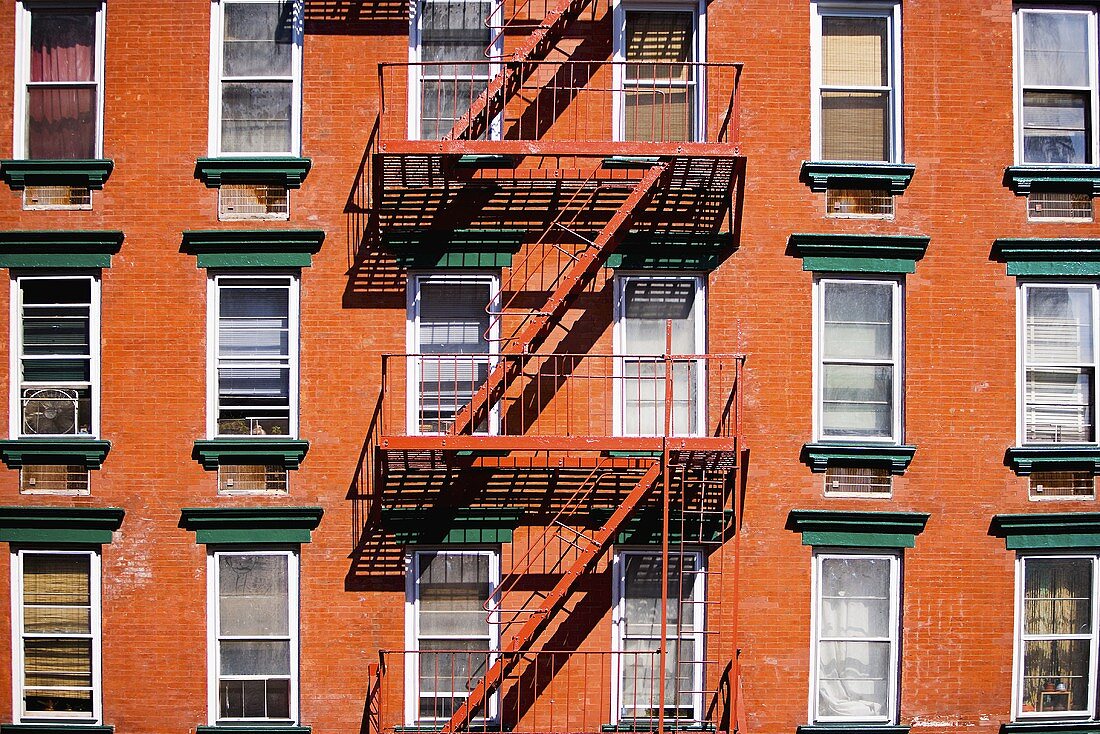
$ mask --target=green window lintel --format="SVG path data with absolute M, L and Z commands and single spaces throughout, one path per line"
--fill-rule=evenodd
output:
M 87 469 L 100 469 L 111 447 L 110 441 L 104 440 L 73 438 L 22 438 L 10 440 L 0 440 L 0 458 L 10 469 L 18 469 L 26 465 L 46 464 L 51 465 L 80 465 Z
M 193 230 L 184 232 L 180 251 L 197 256 L 198 268 L 309 267 L 312 263 L 312 255 L 318 252 L 325 238 L 325 233 L 321 230 L 289 229 L 271 229 L 267 230 Z
M 112 256 L 120 250 L 125 234 L 120 231 L 96 230 L 35 230 L 31 231 L 0 231 L 0 267 L 8 268 L 111 268 Z
M 0 161 L 0 177 L 14 190 L 23 190 L 29 185 L 66 185 L 101 190 L 113 170 L 114 164 L 111 159 L 8 159 Z
M 454 164 L 457 168 L 480 169 L 497 169 L 514 168 L 517 162 L 516 158 L 510 155 L 502 154 L 467 154 L 459 156 L 456 160 Z
M 311 531 L 315 530 L 324 514 L 321 507 L 290 507 L 203 508 L 183 508 L 178 527 L 196 532 L 196 542 L 200 544 L 259 544 L 263 543 L 298 544 L 311 542 Z
M 425 510 L 413 508 L 387 508 L 382 510 L 382 523 L 384 528 L 395 536 L 397 543 L 403 545 L 432 544 L 511 543 L 513 532 L 522 517 L 522 510 L 514 508 L 465 508 L 446 510 Z
M 196 440 L 193 447 L 192 458 L 201 463 L 206 470 L 216 470 L 221 464 L 268 465 L 277 465 L 289 470 L 297 470 L 309 449 L 309 441 L 299 439 L 290 439 L 241 437 L 243 438 L 222 438 L 206 440 Z
M 410 230 L 391 230 L 383 233 L 383 244 L 389 251 L 393 252 L 399 266 L 409 268 L 497 268 L 510 267 L 514 255 L 520 248 L 527 230 L 505 228 L 501 229 Z
M 85 544 L 109 544 L 112 540 L 113 532 L 120 528 L 125 512 L 120 508 L 58 507 L 28 506 L 0 507 L 0 542 L 19 543 L 64 544 L 70 543 Z
M 1094 196 L 1100 196 L 1100 167 L 1050 166 L 1035 166 L 1024 165 L 1006 167 L 1002 183 L 1018 195 L 1028 195 L 1035 191 L 1077 191 Z
M 887 188 L 893 196 L 902 194 L 910 184 L 917 167 L 913 164 L 900 164 L 838 161 L 803 161 L 800 173 L 800 180 L 816 192 L 823 192 L 831 188 Z
M 1100 445 L 1074 446 L 1066 446 L 1018 447 L 1010 447 L 1006 452 L 1005 463 L 1021 476 L 1030 475 L 1033 471 L 1084 470 L 1089 471 L 1094 475 L 1100 475 Z
M 234 724 L 223 726 L 199 726 L 195 728 L 196 734 L 311 734 L 311 727 L 307 726 L 280 725 L 274 724 L 269 725 L 251 724 Z
M 910 726 L 898 725 L 864 724 L 853 723 L 829 723 L 831 724 L 805 725 L 797 726 L 796 734 L 909 734 Z
M 1100 513 L 1090 512 L 1071 513 L 1045 513 L 1003 514 L 994 516 L 991 525 L 992 535 L 1005 538 L 1007 550 L 1026 549 L 1047 549 L 1089 547 L 1100 547 Z
M 797 233 L 792 233 L 788 241 L 788 253 L 803 259 L 803 270 L 817 272 L 868 272 L 902 274 L 915 272 L 915 263 L 924 257 L 930 240 L 928 236 Z
M 293 189 L 300 188 L 312 165 L 311 159 L 291 156 L 247 157 L 233 157 L 199 158 L 196 163 L 194 176 L 210 188 L 217 188 L 224 184 L 271 184 Z
M 712 543 L 722 539 L 733 526 L 734 514 L 732 510 L 715 510 L 702 513 L 688 513 L 683 517 L 670 518 L 668 538 L 670 543 Z M 636 511 L 622 526 L 614 541 L 618 545 L 654 546 L 662 544 L 663 515 L 660 507 L 647 507 Z M 591 511 L 589 524 L 593 527 L 603 527 L 612 516 L 613 509 L 597 509 Z
M 1100 276 L 1100 239 L 1090 238 L 1031 238 L 1027 239 L 1003 238 L 994 241 L 991 254 L 996 259 L 1007 264 L 1007 274 L 1012 276 Z
M 601 725 L 600 731 L 605 733 L 620 732 L 630 732 L 649 733 L 661 731 L 659 720 L 639 718 L 625 720 L 618 723 Z M 693 722 L 670 720 L 664 723 L 663 731 L 688 732 L 713 732 L 717 730 L 715 724 L 708 722 Z
M 904 548 L 914 547 L 916 538 L 925 528 L 929 515 L 924 513 L 904 512 L 870 512 L 831 510 L 795 510 L 790 511 L 787 522 L 788 529 L 802 534 L 802 544 L 813 546 L 838 546 Z
M 813 472 L 824 472 L 831 466 L 885 467 L 895 474 L 904 474 L 915 454 L 916 446 L 910 445 L 855 443 L 807 443 L 802 447 L 801 460 L 809 466 Z

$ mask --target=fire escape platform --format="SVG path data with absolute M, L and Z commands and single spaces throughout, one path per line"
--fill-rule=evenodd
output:
M 566 452 L 590 451 L 607 452 L 662 452 L 666 449 L 677 452 L 736 452 L 736 439 L 729 437 L 668 437 L 628 436 L 618 437 L 596 436 L 541 436 L 425 435 L 406 435 L 402 436 L 381 436 L 378 447 L 383 451 L 458 451 L 480 453 L 551 450 Z
M 396 139 L 379 143 L 378 156 L 430 155 L 475 156 L 586 156 L 602 159 L 621 157 L 686 157 L 710 159 L 741 157 L 739 143 L 702 142 L 581 141 L 557 140 L 411 140 Z

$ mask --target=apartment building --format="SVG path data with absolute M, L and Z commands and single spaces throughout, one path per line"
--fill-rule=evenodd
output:
M 903 734 L 1095 732 L 1100 726 L 1100 518 L 1096 505 L 1100 276 L 1100 59 L 1096 3 L 906 0 L 15 0 L 0 31 L 0 241 L 0 307 L 8 436 L 0 441 L 0 563 L 10 575 L 1 609 L 0 734 L 77 732 L 289 734 L 700 732 Z

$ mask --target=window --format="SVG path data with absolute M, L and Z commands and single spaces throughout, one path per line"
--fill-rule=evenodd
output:
M 902 295 L 901 282 L 894 280 L 868 280 L 853 278 L 820 278 L 815 282 L 817 350 L 817 434 L 821 440 L 867 440 L 897 443 L 901 442 L 901 315 Z
M 413 3 L 416 11 L 411 21 L 410 61 L 414 63 L 409 72 L 410 106 L 409 139 L 438 140 L 450 133 L 454 125 L 487 88 L 489 80 L 499 71 L 499 63 L 494 60 L 502 55 L 501 10 L 503 6 L 490 0 L 419 0 Z M 501 121 L 497 116 L 479 138 L 500 138 Z
M 490 304 L 494 303 L 498 286 L 497 277 L 489 275 L 412 275 L 409 306 L 410 321 L 409 352 L 414 355 L 409 362 L 409 385 L 416 388 L 409 391 L 409 433 L 443 433 L 450 429 L 459 410 L 469 404 L 475 392 L 485 381 L 498 343 L 496 335 L 498 321 L 489 317 Z M 476 427 L 475 433 L 493 432 L 498 415 L 493 410 L 488 421 Z
M 241 552 L 215 551 L 208 556 L 210 565 L 211 673 L 212 679 L 210 709 L 211 724 L 258 720 L 296 722 L 298 693 L 298 556 L 290 551 L 262 551 Z
M 815 723 L 851 721 L 895 723 L 897 715 L 897 690 L 899 663 L 898 639 L 900 584 L 900 556 L 890 554 L 818 553 L 814 557 L 814 585 L 811 716 Z
M 98 429 L 99 325 L 99 280 L 91 276 L 75 276 L 19 277 L 12 281 L 12 301 L 16 311 L 17 323 L 12 326 L 17 345 L 13 350 L 14 402 L 20 407 L 12 412 L 11 436 L 96 436 Z
M 1096 164 L 1097 54 L 1096 46 L 1097 28 L 1096 10 L 1090 9 L 1043 8 L 1018 8 L 1016 12 L 1017 85 L 1017 156 L 1020 163 L 1053 164 Z
M 1094 284 L 1023 283 L 1019 289 L 1022 338 L 1022 435 L 1024 444 L 1094 443 L 1096 439 L 1095 424 L 1095 382 L 1097 358 L 1095 332 L 1098 287 Z
M 17 91 L 15 103 L 14 157 L 22 159 L 92 159 L 101 157 L 102 139 L 104 3 L 37 3 L 28 1 L 17 4 Z
M 688 355 L 705 354 L 705 294 L 702 276 L 677 276 L 621 275 L 616 280 L 616 321 L 614 334 L 616 359 L 616 401 L 615 430 L 620 435 L 663 435 L 665 430 L 666 375 L 664 357 L 667 345 L 666 324 L 672 322 L 671 353 L 680 356 L 672 362 L 672 405 L 669 435 L 699 435 L 705 428 L 705 361 Z
M 411 724 L 447 721 L 485 674 L 498 645 L 496 625 L 490 624 L 486 607 L 499 582 L 499 553 L 489 550 L 424 550 L 412 553 L 409 562 L 406 627 L 408 649 L 415 651 L 414 658 L 406 663 L 406 722 Z M 488 719 L 495 719 L 497 714 L 497 696 L 492 696 L 488 706 Z
M 811 124 L 814 160 L 901 162 L 901 112 L 900 3 L 844 5 L 820 2 L 812 4 L 811 37 L 813 104 Z
M 301 85 L 303 12 L 301 0 L 219 0 L 212 4 L 211 96 L 210 155 L 262 155 L 267 154 L 298 155 L 300 150 Z
M 615 3 L 615 57 L 616 90 L 617 122 L 616 139 L 631 141 L 690 141 L 703 139 L 701 112 L 702 72 L 699 63 L 702 59 L 701 6 L 676 4 L 645 4 Z
M 689 551 L 669 554 L 667 577 L 668 596 L 667 607 L 661 610 L 663 563 L 661 552 L 639 551 L 619 551 L 615 558 L 614 645 L 613 678 L 616 682 L 612 714 L 616 723 L 656 720 L 663 706 L 665 718 L 696 723 L 702 719 L 704 620 L 704 571 L 701 553 Z M 664 702 L 660 701 L 660 657 L 662 612 L 667 618 L 665 639 Z
M 15 696 L 14 709 L 18 723 L 56 722 L 101 724 L 101 687 L 100 556 L 92 551 L 45 551 L 19 550 L 12 554 Z
M 214 409 L 210 419 L 209 432 L 211 436 L 269 436 L 294 437 L 297 430 L 298 346 L 298 279 L 293 276 L 244 277 L 217 275 L 210 279 L 212 403 Z

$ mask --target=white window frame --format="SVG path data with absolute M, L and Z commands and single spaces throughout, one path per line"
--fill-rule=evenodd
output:
M 243 547 L 207 547 L 207 602 L 208 724 L 212 726 L 267 722 L 297 724 L 299 720 L 300 638 L 299 612 L 300 582 L 300 569 L 299 554 L 297 550 L 266 547 L 249 548 Z M 246 718 L 223 719 L 219 717 L 219 682 L 220 678 L 219 643 L 219 557 L 228 556 L 258 556 L 262 555 L 286 557 L 288 565 L 288 623 L 290 654 L 290 719 Z
M 427 722 L 419 717 L 420 686 L 419 681 L 419 618 L 420 606 L 419 579 L 421 574 L 420 557 L 425 554 L 433 554 L 484 556 L 488 558 L 489 588 L 488 597 L 492 611 L 486 611 L 489 627 L 489 652 L 496 651 L 500 649 L 499 636 L 500 625 L 499 608 L 499 591 L 501 572 L 501 551 L 497 548 L 478 548 L 458 546 L 421 546 L 408 550 L 405 559 L 406 576 L 405 623 L 405 648 L 408 653 L 404 665 L 404 720 L 406 726 L 419 726 Z M 472 721 L 489 725 L 499 720 L 499 690 L 490 696 L 487 707 L 488 717 L 474 717 Z M 436 635 L 434 639 L 448 639 Z M 490 665 L 495 656 L 490 655 Z M 455 637 L 464 640 L 470 637 Z
M 206 426 L 207 438 L 212 439 L 223 437 L 218 432 L 219 399 L 218 392 L 219 318 L 219 297 L 220 282 L 224 280 L 256 280 L 287 279 L 289 283 L 288 290 L 289 305 L 288 316 L 289 333 L 290 431 L 285 435 L 249 435 L 248 438 L 289 439 L 297 438 L 299 429 L 300 313 L 300 278 L 298 274 L 281 271 L 263 272 L 250 271 L 239 273 L 223 271 L 208 273 L 207 288 L 207 395 Z M 257 283 L 257 287 L 263 287 L 262 283 Z
M 813 286 L 813 341 L 812 348 L 813 370 L 813 433 L 816 441 L 829 442 L 855 441 L 899 446 L 904 440 L 904 394 L 905 370 L 904 283 L 900 277 L 869 277 L 864 275 L 824 273 L 815 275 Z M 893 407 L 891 437 L 823 435 L 824 352 L 823 345 L 825 334 L 824 306 L 825 302 L 824 292 L 829 282 L 882 285 L 892 285 L 893 322 L 892 327 L 893 356 L 890 361 L 876 360 L 864 360 L 867 365 L 892 364 L 894 369 L 892 392 Z M 836 361 L 847 364 L 864 363 L 860 360 L 844 359 Z
M 64 550 L 29 548 L 13 548 L 11 554 L 11 569 L 12 671 L 13 715 L 16 723 L 74 723 L 90 725 L 102 725 L 102 643 L 101 554 L 96 550 Z M 25 554 L 81 555 L 90 558 L 90 635 L 92 642 L 92 695 L 93 711 L 91 718 L 64 712 L 38 712 L 28 715 L 23 706 L 24 655 L 23 650 L 23 560 Z M 57 633 L 39 635 L 54 638 L 58 637 Z
M 1095 552 L 1075 553 L 1054 552 L 1050 553 L 1036 552 L 1021 552 L 1015 559 L 1016 571 L 1014 594 L 1015 598 L 1012 693 L 1012 716 L 1015 721 L 1034 719 L 1062 719 L 1093 720 L 1096 714 L 1098 640 L 1100 633 L 1097 622 L 1100 611 L 1100 599 L 1097 592 L 1100 587 L 1100 559 Z M 1024 647 L 1023 605 L 1025 586 L 1024 580 L 1025 564 L 1028 559 L 1069 560 L 1090 560 L 1092 564 L 1091 596 L 1092 602 L 1090 610 L 1092 629 L 1091 634 L 1072 636 L 1079 639 L 1090 638 L 1089 683 L 1087 698 L 1089 709 L 1084 711 L 1050 712 L 1026 712 L 1022 711 Z M 1031 639 L 1047 637 L 1066 638 L 1070 635 L 1043 636 L 1038 634 Z
M 1058 280 L 1018 279 L 1016 292 L 1017 334 L 1017 446 L 1039 446 L 1082 445 L 1078 442 L 1048 443 L 1026 441 L 1026 395 L 1027 383 L 1026 340 L 1027 318 L 1026 308 L 1027 291 L 1034 288 L 1092 288 L 1091 306 L 1094 377 L 1092 401 L 1093 441 L 1084 445 L 1094 445 L 1100 442 L 1100 420 L 1097 415 L 1099 386 L 1095 384 L 1100 377 L 1100 307 L 1100 282 L 1085 279 L 1079 280 Z
M 44 434 L 26 434 L 22 433 L 23 413 L 21 396 L 22 374 L 20 359 L 22 355 L 22 294 L 20 283 L 27 280 L 89 280 L 91 297 L 90 317 L 89 321 L 91 422 L 90 433 L 58 434 L 69 438 L 96 439 L 100 434 L 100 406 L 101 384 L 100 374 L 101 342 L 100 320 L 101 316 L 101 278 L 92 274 L 29 274 L 12 277 L 10 283 L 10 324 L 9 333 L 12 338 L 10 353 L 9 435 L 13 438 L 27 436 L 44 436 Z
M 631 12 L 692 12 L 694 31 L 691 62 L 695 63 L 694 94 L 693 102 L 695 113 L 691 142 L 705 141 L 707 133 L 706 123 L 708 118 L 705 67 L 698 65 L 706 62 L 707 1 L 703 0 L 696 2 L 689 0 L 652 0 L 637 2 L 630 0 L 614 0 L 612 4 L 612 58 L 613 62 L 612 129 L 612 140 L 616 142 L 626 141 L 625 93 L 628 87 L 625 74 L 626 50 L 626 13 Z
M 496 273 L 485 271 L 470 272 L 410 272 L 408 278 L 406 332 L 407 356 L 406 387 L 406 435 L 434 435 L 420 431 L 420 397 L 421 361 L 415 355 L 420 353 L 420 303 L 421 283 L 428 281 L 447 283 L 458 283 L 483 282 L 489 285 L 489 302 L 488 367 L 491 371 L 499 360 L 500 332 L 500 318 L 494 315 L 500 310 L 500 276 Z M 495 435 L 499 432 L 500 420 L 499 400 L 490 410 L 488 418 L 488 435 Z
M 625 637 L 625 573 L 627 556 L 662 556 L 659 546 L 624 546 L 616 548 L 612 561 L 612 613 L 611 698 L 610 723 L 615 726 L 621 722 L 635 722 L 641 719 L 622 716 L 622 656 L 626 652 Z M 670 550 L 671 555 L 693 556 L 696 564 L 695 580 L 690 600 L 681 601 L 681 605 L 692 604 L 695 629 L 691 634 L 677 635 L 674 625 L 670 625 L 665 639 L 692 639 L 695 651 L 692 692 L 694 721 L 703 722 L 703 707 L 704 669 L 707 621 L 705 609 L 707 568 L 705 555 L 698 549 Z
M 1036 5 L 1020 4 L 1013 8 L 1013 33 L 1014 121 L 1014 137 L 1015 163 L 1022 165 L 1044 167 L 1094 167 L 1100 164 L 1100 134 L 1097 127 L 1100 122 L 1100 98 L 1098 74 L 1098 31 L 1097 8 L 1078 5 Z M 1090 162 L 1079 164 L 1024 162 L 1023 125 L 1023 102 L 1024 88 L 1022 74 L 1022 33 L 1023 15 L 1030 13 L 1053 13 L 1086 14 L 1089 18 L 1089 53 L 1088 70 L 1089 74 L 1090 110 L 1091 115 L 1089 120 L 1091 139 L 1086 142 Z M 1084 87 L 1041 87 L 1058 91 L 1084 91 Z
M 889 106 L 890 116 L 889 155 L 884 162 L 900 164 L 903 160 L 903 79 L 901 2 L 832 2 L 823 0 L 810 3 L 811 103 L 811 159 L 817 161 L 822 160 L 821 134 L 822 130 L 821 95 L 823 89 L 822 76 L 822 16 L 870 17 L 887 19 L 890 48 L 888 55 L 890 87 L 860 87 L 861 90 L 890 92 Z M 837 90 L 846 90 L 850 87 L 836 87 Z
M 901 613 L 901 552 L 874 552 L 864 549 L 830 548 L 814 552 L 811 580 L 811 629 L 810 678 L 808 709 L 809 720 L 814 723 L 863 722 L 881 724 L 892 724 L 898 721 L 898 695 L 900 675 Z M 890 611 L 889 628 L 892 636 L 886 639 L 867 637 L 867 641 L 885 641 L 890 643 L 890 675 L 888 691 L 888 710 L 883 716 L 862 718 L 854 717 L 819 716 L 817 711 L 818 699 L 818 651 L 820 642 L 821 566 L 825 559 L 852 559 L 888 560 L 890 567 Z
M 410 0 L 410 18 L 408 52 L 409 63 L 407 81 L 408 98 L 407 103 L 408 140 L 421 140 L 421 86 L 422 76 L 421 69 L 422 55 L 421 42 L 423 13 L 421 12 L 423 0 Z M 492 42 L 488 56 L 481 56 L 469 61 L 487 64 L 490 80 L 501 71 L 504 51 L 503 42 L 503 3 L 491 0 L 492 16 L 489 26 Z M 492 140 L 500 140 L 503 134 L 503 124 L 502 115 L 498 114 L 491 122 L 487 131 L 487 139 Z M 452 0 L 456 2 L 465 2 L 479 4 L 484 0 Z
M 70 2 L 46 0 L 16 0 L 15 39 L 16 37 L 13 142 L 13 158 L 18 159 L 27 159 L 28 110 L 27 99 L 27 89 L 30 82 L 30 46 L 31 16 L 34 9 L 96 9 L 95 85 L 97 89 L 96 97 L 97 113 L 96 126 L 95 158 L 103 158 L 103 150 L 105 31 L 105 16 L 106 2 L 91 0 L 74 0 Z
M 623 423 L 624 401 L 623 389 L 625 366 L 625 307 L 626 285 L 632 281 L 657 280 L 692 280 L 695 286 L 695 310 L 696 314 L 695 333 L 696 354 L 707 354 L 707 279 L 704 274 L 685 272 L 664 272 L 627 271 L 614 273 L 613 352 L 613 403 L 614 407 L 613 430 L 616 436 L 626 435 Z M 697 403 L 695 412 L 696 428 L 694 435 L 705 436 L 708 429 L 707 414 L 708 401 L 707 382 L 707 361 L 702 359 L 696 361 L 696 387 Z M 692 435 L 685 433 L 676 433 L 675 435 Z
M 271 3 L 273 0 L 211 0 L 211 50 L 210 55 L 208 148 L 210 157 L 228 156 L 237 157 L 295 156 L 301 155 L 302 119 L 303 34 L 304 13 L 304 0 L 294 0 L 295 25 L 291 67 L 291 117 L 290 150 L 283 150 L 254 152 L 250 151 L 222 152 L 221 127 L 224 8 L 226 2 L 243 3 Z M 286 79 L 272 76 L 268 77 L 231 77 L 240 81 Z

